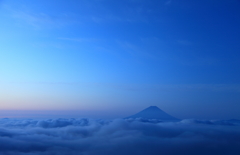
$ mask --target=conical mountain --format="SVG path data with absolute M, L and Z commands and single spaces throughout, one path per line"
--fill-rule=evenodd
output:
M 168 114 L 160 109 L 156 106 L 151 106 L 147 108 L 134 115 L 133 115 L 125 118 L 137 118 L 152 119 L 156 119 L 164 121 L 178 121 L 180 120 Z

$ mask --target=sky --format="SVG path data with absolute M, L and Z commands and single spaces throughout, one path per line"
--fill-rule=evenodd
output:
M 240 0 L 203 0 L 199 1 L 185 0 L 70 0 L 0 0 L 0 105 L 1 117 L 20 117 L 27 113 L 32 116 L 56 113 L 63 116 L 84 116 L 114 118 L 119 118 L 134 114 L 149 106 L 156 106 L 175 117 L 182 119 L 188 118 L 211 119 L 229 119 L 233 118 L 240 119 L 240 60 L 240 17 Z

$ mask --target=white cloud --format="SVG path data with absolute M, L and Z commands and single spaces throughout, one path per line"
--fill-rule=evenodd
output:
M 0 150 L 1 154 L 11 155 L 15 154 L 22 155 L 48 155 L 52 154 L 63 155 L 69 154 L 92 155 L 113 154 L 117 155 L 140 154 L 149 154 L 153 155 L 162 154 L 168 155 L 183 154 L 188 155 L 197 154 L 195 155 L 225 154 L 232 155 L 240 153 L 239 145 L 240 131 L 240 120 L 183 120 L 180 122 L 156 123 L 156 121 L 148 121 L 139 119 L 135 120 L 126 120 L 120 119 L 111 121 L 101 120 L 79 119 L 53 119 L 41 120 L 25 119 L 21 120 L 7 119 L 0 119 Z

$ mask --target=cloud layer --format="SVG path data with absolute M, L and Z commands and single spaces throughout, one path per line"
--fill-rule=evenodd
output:
M 144 155 L 148 154 L 157 155 L 161 154 L 168 155 L 182 154 L 187 155 L 211 155 L 215 154 L 222 155 L 236 155 L 240 153 L 240 120 L 183 120 L 180 122 L 162 122 L 155 120 L 131 119 L 119 119 L 111 121 L 105 120 L 93 120 L 85 118 L 80 119 L 47 119 L 43 120 L 25 119 L 18 120 L 14 119 L 0 119 L 0 154 L 3 155 L 104 155 L 108 154 L 121 155 L 131 155 L 129 154 Z

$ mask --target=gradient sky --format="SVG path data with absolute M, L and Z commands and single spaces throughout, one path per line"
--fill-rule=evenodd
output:
M 236 118 L 240 119 L 240 8 L 240 0 L 234 0 L 138 0 L 16 0 L 0 0 L 0 110 L 4 111 L 9 110 L 65 111 L 79 111 L 94 116 L 125 117 L 152 105 L 157 106 L 168 113 L 179 118 Z

